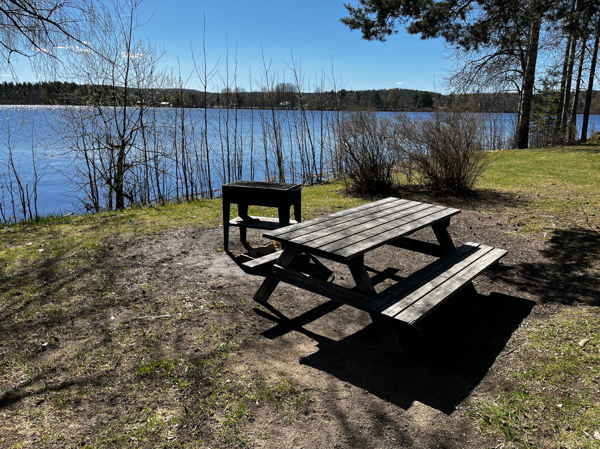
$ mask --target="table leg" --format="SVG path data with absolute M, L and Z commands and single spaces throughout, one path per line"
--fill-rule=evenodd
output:
M 440 245 L 445 254 L 446 254 L 452 251 L 456 248 L 448 232 L 447 228 L 449 224 L 449 220 L 448 220 L 432 225 L 433 230 Z
M 448 220 L 438 223 L 434 224 L 432 227 L 435 234 L 442 248 L 444 255 L 452 251 L 456 248 L 448 232 L 447 227 L 449 226 L 450 220 Z M 470 281 L 464 289 L 464 292 L 470 294 L 477 294 L 477 292 L 471 281 Z
M 402 356 L 403 353 L 393 321 L 387 319 L 383 315 L 376 313 L 371 313 L 370 316 L 375 325 L 377 332 L 382 343 L 385 348 L 397 356 Z M 376 291 L 364 265 L 364 255 L 354 259 L 348 263 L 349 268 L 357 286 L 360 292 L 370 296 L 376 295 Z
M 279 283 L 280 281 L 273 278 L 267 277 L 263 282 L 254 296 L 254 300 L 261 304 L 265 304 L 268 300 L 270 296 Z M 290 249 L 291 248 L 287 247 L 283 251 L 276 263 L 276 264 L 281 266 L 285 269 L 291 263 L 298 253 L 298 251 Z
M 369 276 L 366 270 L 364 263 L 364 255 L 362 255 L 348 262 L 348 266 L 354 279 L 355 283 L 360 292 L 369 296 L 373 296 L 377 293 Z
M 229 201 L 228 201 L 223 198 L 223 221 L 224 243 L 224 250 L 228 252 L 229 223 L 230 217 L 230 205 Z

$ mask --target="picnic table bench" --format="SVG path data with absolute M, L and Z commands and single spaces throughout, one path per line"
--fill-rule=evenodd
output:
M 508 251 L 476 243 L 467 243 L 456 249 L 447 229 L 451 217 L 459 213 L 458 209 L 425 203 L 394 198 L 385 199 L 276 230 L 264 232 L 265 237 L 281 242 L 283 250 L 245 263 L 246 268 L 266 277 L 253 298 L 264 305 L 280 281 L 293 285 L 365 311 L 369 313 L 385 346 L 394 353 L 401 355 L 402 351 L 397 331 L 413 326 L 446 301 L 471 284 L 473 278 L 500 260 Z M 375 289 L 364 264 L 364 254 L 383 245 L 391 245 L 440 257 L 436 261 L 378 293 Z M 306 253 L 348 265 L 356 286 L 353 290 L 308 276 L 303 273 L 287 268 L 299 253 Z M 411 234 L 426 227 L 431 227 L 437 239 L 438 244 L 425 242 L 407 237 Z

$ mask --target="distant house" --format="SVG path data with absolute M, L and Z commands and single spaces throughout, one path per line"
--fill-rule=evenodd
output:
M 287 101 L 283 101 L 285 102 L 281 102 L 280 101 L 279 106 L 285 108 L 289 108 L 291 106 L 291 102 Z
M 171 105 L 170 103 L 165 101 L 166 102 L 160 102 L 160 106 L 163 107 L 170 107 Z

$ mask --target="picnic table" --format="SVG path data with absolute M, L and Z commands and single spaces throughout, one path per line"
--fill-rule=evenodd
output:
M 390 197 L 378 201 L 264 233 L 264 237 L 280 242 L 284 250 L 245 263 L 246 268 L 266 277 L 253 298 L 262 305 L 266 303 L 279 282 L 287 283 L 368 312 L 375 324 L 384 346 L 396 354 L 402 354 L 399 336 L 405 328 L 413 326 L 451 297 L 467 286 L 472 286 L 471 280 L 503 257 L 508 251 L 475 243 L 468 243 L 457 249 L 447 231 L 451 217 L 460 213 L 460 209 Z M 437 260 L 381 292 L 377 292 L 364 264 L 364 255 L 384 245 L 390 245 L 439 257 Z M 295 257 L 301 252 L 347 265 L 356 284 L 352 289 L 311 277 L 289 268 Z M 438 243 L 424 242 L 407 236 L 426 227 L 431 227 Z

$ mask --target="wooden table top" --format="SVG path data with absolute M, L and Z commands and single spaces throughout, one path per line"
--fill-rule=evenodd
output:
M 346 262 L 367 252 L 421 229 L 441 222 L 459 213 L 459 209 L 390 197 L 381 200 L 265 233 L 264 237 L 283 243 L 287 247 L 319 256 L 335 261 Z

